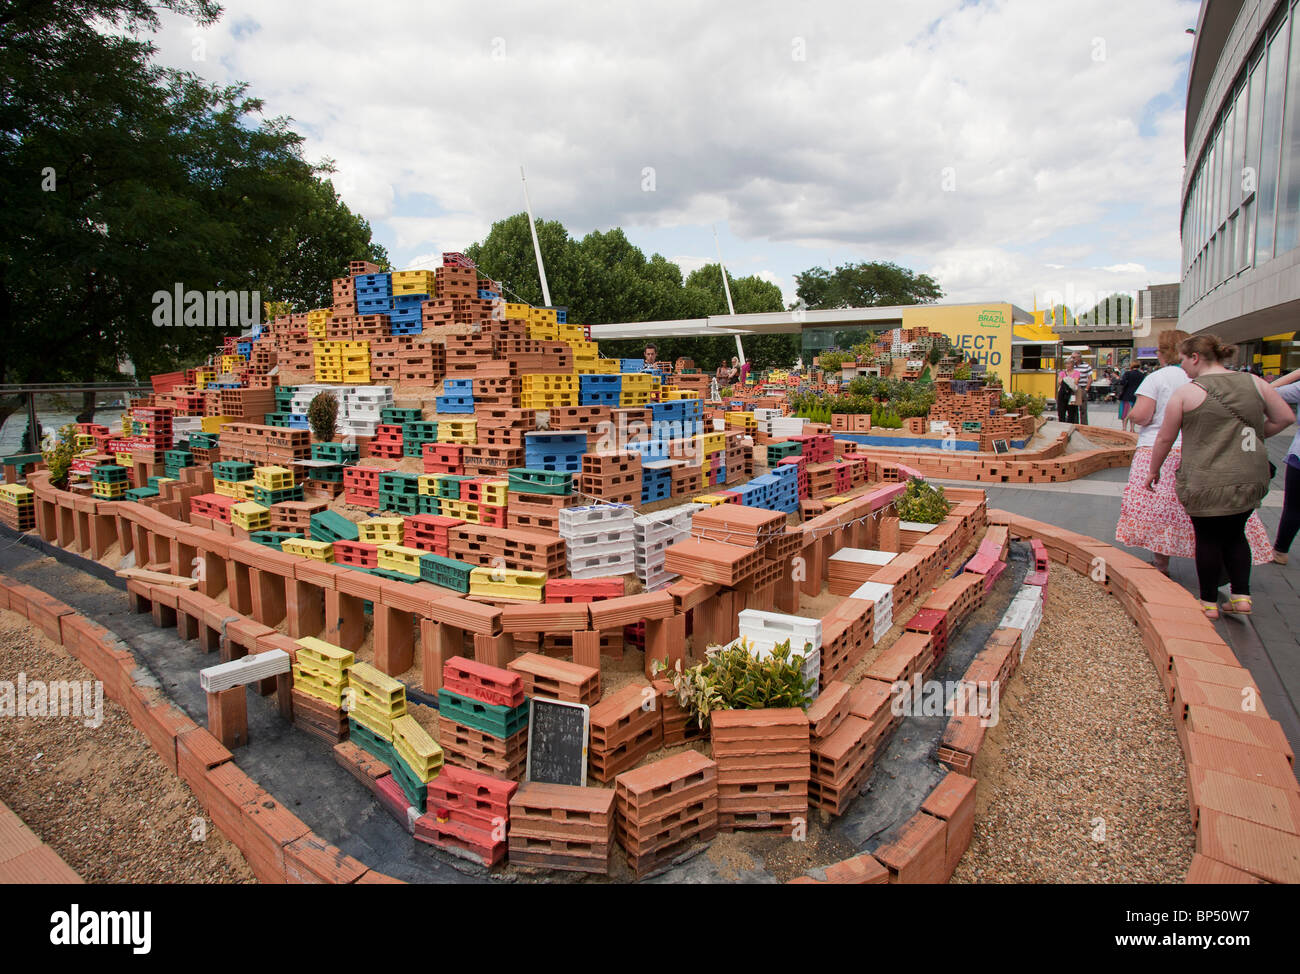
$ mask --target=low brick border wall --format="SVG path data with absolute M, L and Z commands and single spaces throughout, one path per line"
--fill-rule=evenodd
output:
M 81 884 L 85 881 L 49 845 L 45 843 L 4 803 L 0 801 L 0 885 L 55 884 Z
M 162 759 L 192 790 L 217 827 L 242 852 L 258 880 L 265 883 L 315 884 L 332 883 L 388 883 L 401 882 L 371 869 L 320 838 L 237 766 L 230 751 L 163 696 L 146 670 L 138 665 L 128 646 L 113 633 L 47 593 L 0 575 L 0 607 L 21 614 L 53 641 L 62 645 L 103 683 L 106 696 L 120 704 Z
M 983 453 L 971 454 L 954 451 L 895 451 L 873 447 L 863 451 L 875 459 L 910 465 L 927 477 L 983 483 L 1029 484 L 1073 481 L 1104 469 L 1130 466 L 1136 448 L 1137 434 L 1095 426 L 1076 426 L 1076 430 L 1092 441 L 1108 445 L 1103 448 L 1065 454 L 1064 449 L 1070 433 L 1064 430 L 1053 442 L 1038 450 L 1003 455 Z
M 1258 687 L 1199 607 L 1194 595 L 1143 561 L 1102 541 L 994 508 L 988 512 L 989 525 L 1005 525 L 1013 538 L 1042 540 L 1050 557 L 1089 577 L 1118 599 L 1137 626 L 1164 688 L 1187 765 L 1189 809 L 1196 836 L 1196 851 L 1184 881 L 1191 884 L 1300 883 L 1300 787 L 1293 773 L 1294 755 L 1279 724 L 1267 716 L 1260 701 L 1254 713 L 1219 708 L 1226 699 L 1258 698 Z M 896 842 L 872 854 L 864 853 L 792 881 L 799 883 L 870 883 L 923 881 L 942 849 L 949 875 L 971 839 L 976 779 L 954 772 L 947 775 L 920 805 Z M 996 631 L 985 653 L 1006 652 Z M 966 743 L 972 760 L 979 752 L 979 735 Z M 978 657 L 967 672 L 967 679 L 981 680 L 970 673 L 982 664 Z

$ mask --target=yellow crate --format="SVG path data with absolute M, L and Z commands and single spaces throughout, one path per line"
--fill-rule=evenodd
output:
M 420 558 L 425 552 L 419 549 L 411 548 L 393 543 L 383 543 L 377 548 L 378 562 L 378 568 L 399 573 L 416 578 L 420 577 Z
M 219 434 L 222 428 L 229 423 L 235 418 L 228 416 L 212 416 L 210 417 L 203 417 L 201 421 L 201 428 L 203 433 Z
M 423 474 L 418 476 L 417 480 L 418 488 L 418 494 L 426 496 L 437 496 L 438 490 L 438 483 L 441 478 L 448 475 L 440 474 Z
M 480 496 L 484 505 L 499 507 L 506 506 L 508 502 L 508 480 L 482 482 L 480 489 Z
M 530 319 L 528 327 L 528 338 L 535 340 L 540 340 L 553 341 L 558 339 L 558 333 L 554 324 L 550 323 L 542 322 Z
M 479 503 L 444 498 L 441 502 L 442 513 L 450 517 L 459 518 L 471 523 L 481 523 Z
M 377 544 L 391 543 L 402 544 L 404 520 L 399 517 L 376 517 L 357 523 L 359 536 L 358 541 Z
M 391 743 L 392 739 L 392 718 L 385 715 L 377 713 L 356 700 L 352 695 L 352 688 L 350 685 L 345 695 L 348 701 L 344 708 L 347 712 L 348 717 L 365 727 L 373 733 Z
M 727 498 L 720 495 L 712 494 L 702 494 L 690 499 L 692 503 L 698 503 L 707 504 L 711 506 L 716 506 L 727 503 Z
M 538 409 L 547 410 L 580 405 L 579 394 L 573 391 L 547 393 L 543 392 L 522 394 L 521 405 L 523 409 Z
M 477 420 L 445 420 L 439 419 L 437 426 L 437 442 L 442 443 L 467 444 L 477 444 Z
M 336 682 L 345 683 L 348 672 L 355 662 L 355 657 L 353 652 L 315 637 L 303 637 L 295 641 L 298 649 L 295 655 L 297 663 L 320 675 L 331 678 Z
M 328 680 L 311 671 L 299 663 L 294 663 L 291 667 L 293 682 L 293 689 L 307 694 L 336 708 L 342 708 L 345 685 Z
M 133 466 L 132 454 L 129 452 L 118 452 L 114 454 L 116 464 L 125 467 L 129 468 Z
M 320 309 L 312 309 L 307 312 L 307 321 L 309 326 L 317 324 L 324 326 L 333 312 L 328 308 L 322 308 Z
M 521 303 L 513 303 L 507 302 L 504 306 L 504 312 L 507 319 L 517 319 L 529 320 L 529 316 L 531 311 L 531 306 Z
M 546 373 L 525 375 L 522 378 L 521 389 L 522 393 L 539 392 L 568 392 L 580 390 L 580 381 L 574 374 Z
M 600 374 L 598 364 L 601 360 L 589 357 L 575 357 L 574 362 L 574 369 L 577 374 Z
M 726 436 L 725 432 L 718 431 L 700 434 L 700 443 L 701 451 L 706 454 L 711 454 L 725 451 L 726 445 Z
M 264 489 L 276 491 L 294 487 L 294 476 L 292 470 L 278 466 L 265 466 L 254 469 L 254 484 Z
M 406 712 L 405 685 L 372 665 L 358 660 L 349 670 L 349 686 L 357 692 L 357 698 L 360 703 L 388 717 L 396 717 Z
M 222 371 L 227 373 L 236 371 L 243 367 L 244 360 L 242 356 L 237 355 L 224 355 L 221 357 L 222 367 Z
M 652 396 L 648 393 L 634 392 L 621 392 L 619 402 L 620 408 L 634 408 L 649 405 L 652 401 Z
M 324 338 L 327 333 L 327 322 L 323 321 L 319 323 L 313 323 L 309 322 L 308 327 L 308 338 Z
M 530 320 L 535 322 L 548 323 L 552 325 L 556 324 L 557 320 L 557 311 L 553 308 L 530 308 Z
M 545 582 L 547 577 L 545 573 L 541 572 L 495 568 L 473 568 L 470 574 L 470 595 L 475 596 L 503 598 L 524 601 L 542 602 Z
M 588 344 L 594 345 L 595 343 L 588 342 L 584 328 L 580 324 L 567 323 L 557 323 L 556 327 L 559 340 L 569 342 Z
M 622 392 L 638 392 L 647 394 L 653 391 L 655 377 L 646 373 L 628 373 L 622 375 L 621 388 Z
M 282 551 L 322 562 L 333 562 L 333 546 L 331 542 L 320 541 L 311 539 L 286 539 L 281 544 Z
M 79 450 L 94 447 L 94 438 L 91 434 L 78 433 L 75 437 L 75 447 Z
M 214 479 L 214 493 L 219 495 L 237 498 L 241 496 L 238 483 L 232 481 L 220 480 Z
M 270 525 L 269 509 L 251 501 L 246 501 L 235 504 L 231 509 L 231 523 L 247 531 L 268 530 Z
M 217 373 L 213 369 L 207 368 L 196 369 L 195 380 L 195 384 L 196 390 L 203 390 L 209 382 L 214 381 Z
M 408 714 L 393 720 L 393 741 L 395 750 L 417 778 L 426 783 L 432 779 L 443 765 L 444 757 L 442 749 L 415 719 Z
M 393 295 L 418 294 L 435 295 L 435 272 L 426 270 L 410 270 L 393 272 L 391 276 L 391 290 Z
M 358 384 L 362 385 L 369 384 L 371 380 L 371 373 L 369 368 L 362 370 L 345 370 L 342 375 L 342 379 L 336 380 L 347 384 Z
M 243 500 L 250 501 L 255 500 L 254 488 L 257 483 L 253 480 L 247 480 L 245 481 L 237 482 L 236 487 L 238 492 L 236 496 Z
M 564 339 L 572 350 L 575 357 L 588 357 L 593 358 L 598 357 L 599 351 L 597 343 L 588 341 L 583 336 L 580 329 L 578 329 L 579 333 L 577 340 Z M 571 326 L 561 325 L 559 327 L 562 329 Z
M 15 506 L 25 506 L 34 504 L 34 492 L 31 488 L 17 484 L 2 484 L 0 488 L 0 500 Z M 125 483 L 121 486 L 126 487 Z
M 92 481 L 92 493 L 96 498 L 113 500 L 123 496 L 129 488 L 129 484 L 119 482 L 115 483 L 111 483 Z

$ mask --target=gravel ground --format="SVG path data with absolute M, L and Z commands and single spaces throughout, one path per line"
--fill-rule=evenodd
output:
M 1187 804 L 1185 764 L 1163 691 L 1136 628 L 1115 599 L 1101 593 L 1094 582 L 1062 565 L 1051 565 L 1048 610 L 1026 658 L 1002 696 L 999 723 L 989 729 L 974 771 L 979 780 L 973 841 L 952 879 L 954 883 L 1181 883 L 1190 864 L 1195 842 Z
M 0 717 L 0 799 L 89 883 L 251 883 L 255 878 L 240 853 L 213 825 L 186 784 L 168 769 L 121 706 L 104 698 L 102 725 L 88 728 L 80 717 Z M 93 681 L 90 671 L 21 616 L 7 610 L 0 613 L 0 680 L 16 683 L 19 672 L 29 681 Z

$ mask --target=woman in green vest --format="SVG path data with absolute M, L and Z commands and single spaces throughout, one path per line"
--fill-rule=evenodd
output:
M 1267 493 L 1271 474 L 1264 440 L 1290 426 L 1295 417 L 1277 392 L 1261 378 L 1225 368 L 1237 349 L 1208 334 L 1184 339 L 1179 348 L 1182 367 L 1191 380 L 1170 397 L 1152 455 L 1148 488 L 1152 491 L 1159 480 L 1161 466 L 1178 436 L 1182 434 L 1182 459 L 1175 478 L 1177 497 L 1191 518 L 1195 537 L 1195 558 L 1203 612 L 1211 619 L 1219 618 L 1219 582 L 1226 568 L 1232 594 L 1222 610 L 1236 615 L 1252 612 L 1249 591 L 1251 554 L 1245 533 L 1246 522 Z

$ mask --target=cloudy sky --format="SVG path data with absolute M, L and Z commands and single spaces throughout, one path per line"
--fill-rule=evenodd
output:
M 692 269 L 714 258 L 714 224 L 731 271 L 771 278 L 792 302 L 795 274 L 812 266 L 889 259 L 937 277 L 947 300 L 1009 300 L 1027 308 L 1050 292 L 1080 298 L 1177 280 L 1184 92 L 1198 4 L 1195 0 L 949 0 L 786 2 L 449 2 L 226 0 L 222 21 L 206 30 L 172 16 L 157 39 L 160 61 L 218 82 L 247 81 L 270 115 L 290 115 L 311 160 L 334 159 L 336 185 L 350 207 L 367 217 L 397 267 L 421 266 L 484 237 L 492 222 L 523 209 L 519 167 L 525 165 L 536 217 L 562 221 L 573 235 L 620 225 L 635 244 Z

